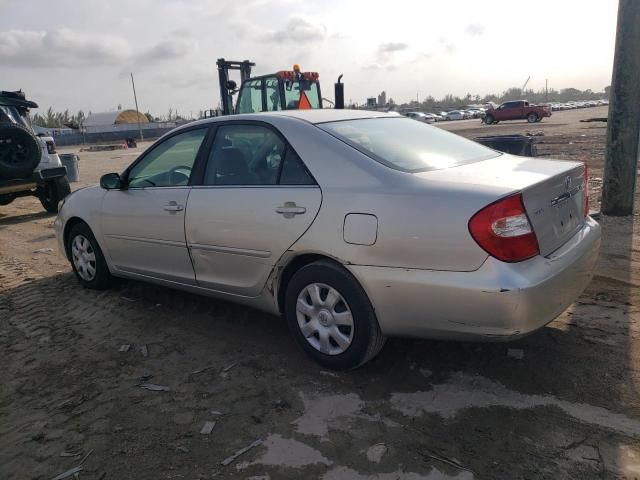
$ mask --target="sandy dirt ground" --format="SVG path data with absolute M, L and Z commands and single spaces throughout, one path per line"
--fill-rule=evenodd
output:
M 552 324 L 526 339 L 511 344 L 479 344 L 421 340 L 390 339 L 380 356 L 362 369 L 345 373 L 326 372 L 308 359 L 294 343 L 283 320 L 239 306 L 137 282 L 123 281 L 111 291 L 97 292 L 80 288 L 54 240 L 52 215 L 45 214 L 36 199 L 20 199 L 0 210 L 0 479 L 49 479 L 78 467 L 80 479 L 270 479 L 291 478 L 354 479 L 589 479 L 640 478 L 640 250 L 638 216 L 626 219 L 602 218 L 604 241 L 596 276 L 584 294 Z M 591 202 L 597 209 L 606 130 L 604 124 L 578 123 L 581 118 L 604 115 L 601 107 L 558 113 L 538 124 L 515 122 L 486 127 L 477 120 L 450 123 L 442 126 L 468 137 L 487 134 L 539 132 L 539 152 L 545 156 L 586 160 L 591 168 Z M 80 180 L 73 188 L 96 183 L 101 174 L 124 169 L 145 146 L 135 150 L 80 154 Z M 141 387 L 146 383 L 167 387 L 159 392 Z

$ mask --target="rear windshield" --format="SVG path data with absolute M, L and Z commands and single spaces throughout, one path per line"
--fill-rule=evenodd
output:
M 371 118 L 317 124 L 319 127 L 388 167 L 408 172 L 430 171 L 444 169 L 497 157 L 500 153 L 457 135 L 429 125 L 406 118 Z

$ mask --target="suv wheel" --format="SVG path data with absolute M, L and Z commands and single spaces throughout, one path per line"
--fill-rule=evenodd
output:
M 285 299 L 285 313 L 291 332 L 308 355 L 325 367 L 337 370 L 343 370 L 356 368 L 374 358 L 383 347 L 385 339 L 380 329 L 371 304 L 365 293 L 352 275 L 341 267 L 329 261 L 318 261 L 301 268 L 291 279 L 287 287 Z
M 50 213 L 57 213 L 59 202 L 65 198 L 71 192 L 67 177 L 63 177 L 47 181 L 43 186 L 38 186 L 37 195 L 46 211 Z
M 537 114 L 533 112 L 528 114 L 527 119 L 528 123 L 534 123 L 538 121 L 538 116 Z
M 67 238 L 66 251 L 73 270 L 77 278 L 84 287 L 94 289 L 107 289 L 113 282 L 113 278 L 110 273 L 102 252 L 89 226 L 84 223 L 80 223 L 72 227 Z
M 484 119 L 484 122 L 488 125 L 490 125 L 494 123 L 494 118 L 491 114 L 487 114 Z

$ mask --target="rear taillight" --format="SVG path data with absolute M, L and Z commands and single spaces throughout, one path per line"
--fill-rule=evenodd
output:
M 584 166 L 583 187 L 583 209 L 584 215 L 586 218 L 589 214 L 589 195 L 588 172 L 588 167 L 585 162 Z
M 517 262 L 525 260 L 539 254 L 539 248 L 537 239 L 526 214 L 523 202 L 522 195 L 519 193 L 502 199 L 487 206 L 475 214 L 469 222 L 469 229 L 470 233 L 479 246 L 492 256 L 504 262 Z
M 57 154 L 55 142 L 51 140 L 47 141 L 46 142 L 47 150 L 48 154 Z

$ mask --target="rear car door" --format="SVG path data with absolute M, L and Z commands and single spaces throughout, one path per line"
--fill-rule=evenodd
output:
M 181 283 L 195 284 L 195 276 L 186 244 L 184 226 L 186 206 L 190 191 L 191 170 L 201 150 L 208 131 L 206 127 L 179 132 L 163 140 L 131 166 L 124 176 L 128 186 L 125 190 L 109 190 L 103 199 L 101 224 L 107 251 L 115 267 L 124 272 L 139 274 Z
M 286 250 L 309 228 L 319 210 L 321 202 L 321 191 L 296 153 L 273 127 L 265 123 L 231 122 L 218 126 L 202 177 L 201 185 L 194 186 L 189 199 L 186 220 L 186 236 L 199 286 L 232 294 L 252 297 L 260 294 L 273 267 Z

